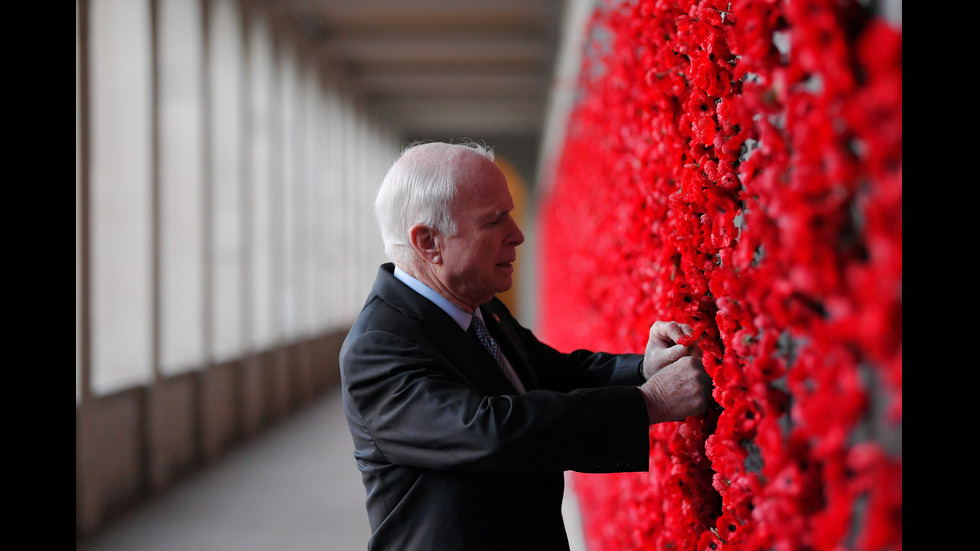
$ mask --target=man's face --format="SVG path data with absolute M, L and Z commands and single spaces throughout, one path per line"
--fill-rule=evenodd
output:
M 443 261 L 437 272 L 442 283 L 458 301 L 474 309 L 489 300 L 497 293 L 508 290 L 512 284 L 513 263 L 516 257 L 516 247 L 524 242 L 524 236 L 511 215 L 514 205 L 504 176 L 494 163 L 474 154 L 463 160 L 464 182 L 461 186 L 454 207 L 457 229 L 456 236 L 439 235 L 440 249 Z

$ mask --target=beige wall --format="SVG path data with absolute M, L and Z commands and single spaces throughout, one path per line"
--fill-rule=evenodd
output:
M 220 457 L 233 446 L 308 403 L 339 380 L 338 353 L 346 329 L 356 316 L 385 255 L 370 211 L 374 195 L 400 146 L 392 131 L 362 108 L 337 69 L 318 62 L 303 37 L 267 12 L 267 3 L 248 0 L 76 0 L 76 534 L 91 534 L 124 509 L 172 485 L 181 475 Z
M 76 408 L 76 537 L 93 534 L 118 515 L 148 496 L 167 490 L 183 475 L 216 460 L 240 443 L 306 405 L 339 382 L 338 353 L 346 331 L 338 331 L 200 371 L 195 371 L 160 380 L 156 385 L 133 388 L 87 400 Z

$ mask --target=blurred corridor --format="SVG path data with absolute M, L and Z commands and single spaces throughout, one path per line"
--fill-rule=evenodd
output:
M 364 490 L 352 456 L 352 445 L 338 391 L 333 391 L 316 400 L 293 416 L 231 452 L 220 463 L 201 470 L 178 482 L 171 491 L 135 508 L 102 534 L 77 546 L 79 551 L 272 550 L 347 550 L 366 549 L 370 534 L 364 504 Z
M 352 456 L 353 447 L 344 416 L 339 390 L 332 390 L 289 418 L 228 454 L 227 458 L 181 480 L 171 491 L 137 507 L 120 518 L 101 534 L 76 546 L 77 551 L 266 551 L 270 550 L 309 551 L 365 550 L 370 533 L 364 506 L 364 490 Z M 584 549 L 574 496 L 566 489 L 565 518 L 572 551 Z

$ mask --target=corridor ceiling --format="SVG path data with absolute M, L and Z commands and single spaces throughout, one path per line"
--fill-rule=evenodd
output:
M 318 55 L 339 66 L 350 79 L 354 92 L 364 103 L 366 109 L 410 139 L 481 138 L 485 136 L 534 141 L 540 138 L 550 89 L 564 2 L 557 0 L 270 0 L 266 5 L 302 29 L 313 42 Z

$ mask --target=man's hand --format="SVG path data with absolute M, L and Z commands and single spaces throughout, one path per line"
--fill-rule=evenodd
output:
M 668 421 L 682 420 L 689 416 L 697 415 L 706 411 L 710 402 L 711 381 L 704 369 L 699 356 L 686 356 L 661 369 L 639 387 L 646 401 L 650 424 Z
M 644 378 L 648 379 L 665 367 L 688 355 L 690 351 L 687 347 L 676 343 L 682 338 L 692 333 L 691 326 L 674 322 L 656 321 L 650 328 L 649 338 L 644 355 L 643 370 Z

